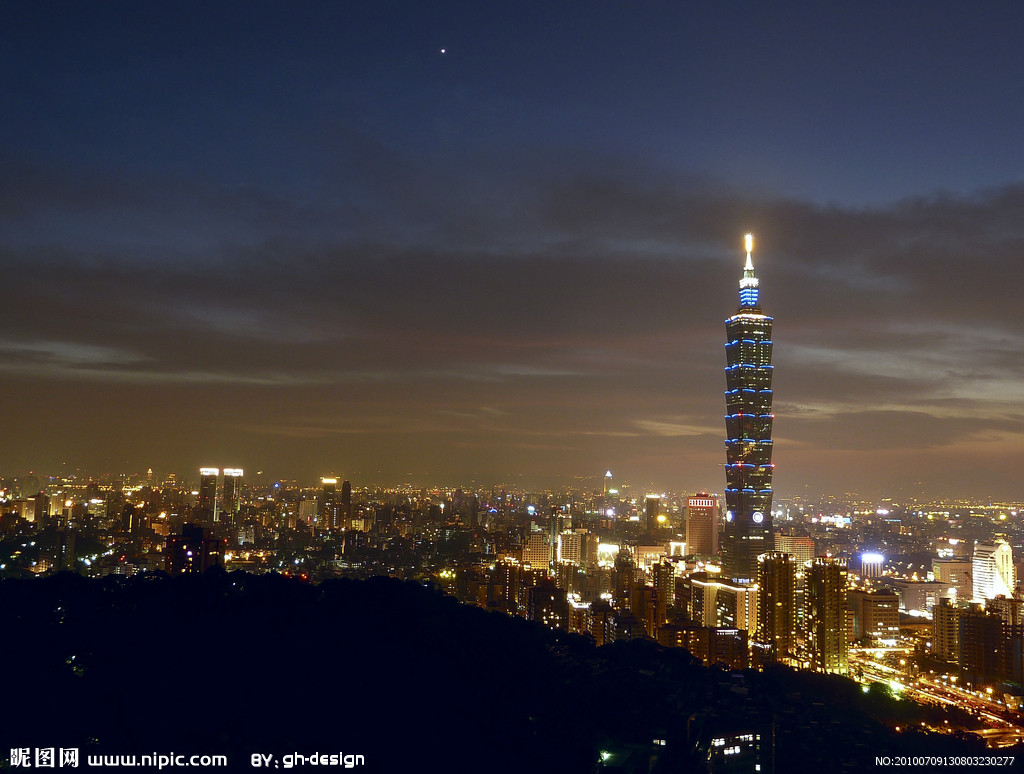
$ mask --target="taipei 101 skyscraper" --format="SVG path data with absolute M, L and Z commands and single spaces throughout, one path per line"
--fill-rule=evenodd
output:
M 723 576 L 742 582 L 751 582 L 756 578 L 757 556 L 774 549 L 772 505 L 772 351 L 772 318 L 764 314 L 759 305 L 759 291 L 752 261 L 753 235 L 746 236 L 746 263 L 739 284 L 739 309 L 726 320 L 726 460 L 726 520 L 722 544 Z

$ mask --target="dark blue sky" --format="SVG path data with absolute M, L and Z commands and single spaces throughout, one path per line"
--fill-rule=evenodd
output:
M 10 413 L 0 474 L 72 464 L 111 471 L 237 464 L 310 480 L 330 470 L 361 479 L 554 483 L 617 469 L 638 488 L 722 488 L 722 320 L 735 307 L 743 232 L 754 230 L 765 308 L 777 317 L 777 482 L 780 495 L 819 491 L 1020 497 L 1000 461 L 1023 459 L 1021 328 L 1016 297 L 1024 240 L 1024 102 L 1016 96 L 1024 77 L 1024 11 L 1015 3 L 390 3 L 22 3 L 0 6 L 0 254 L 7 293 L 0 317 L 0 378 Z
M 444 181 L 470 175 L 478 155 L 508 169 L 545 156 L 599 154 L 680 174 L 705 173 L 726 183 L 829 203 L 875 204 L 938 191 L 965 192 L 1015 181 L 1022 153 L 1018 132 L 1024 110 L 1014 88 L 1024 76 L 1019 40 L 1024 13 L 1014 3 L 860 3 L 838 6 L 815 3 L 430 3 L 327 3 L 193 3 L 10 3 L 4 10 L 4 149 L 22 161 L 104 176 L 116 173 L 202 181 L 214 186 L 267 188 L 289 196 L 337 195 L 337 168 L 368 143 L 412 163 L 433 166 Z

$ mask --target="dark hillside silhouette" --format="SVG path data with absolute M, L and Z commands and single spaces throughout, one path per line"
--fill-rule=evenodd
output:
M 864 693 L 850 681 L 778 669 L 763 673 L 705 669 L 686 652 L 637 641 L 596 648 L 588 637 L 553 632 L 532 623 L 463 605 L 423 585 L 384 578 L 328 581 L 316 586 L 279 576 L 212 571 L 200 576 L 168 577 L 162 573 L 88 580 L 69 574 L 38 580 L 0 582 L 0 611 L 7 629 L 0 648 L 5 674 L 4 747 L 74 747 L 103 754 L 168 752 L 228 755 L 233 769 L 250 771 L 253 753 L 336 752 L 364 754 L 370 771 L 594 772 L 601 749 L 665 739 L 655 771 L 689 771 L 698 766 L 697 733 L 751 727 L 768 733 L 775 720 L 777 772 L 840 761 L 871 767 L 880 754 L 961 754 L 983 750 L 976 741 L 894 733 L 881 722 L 890 711 L 913 715 L 914 705 Z

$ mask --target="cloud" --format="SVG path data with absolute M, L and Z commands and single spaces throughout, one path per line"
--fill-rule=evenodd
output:
M 719 427 L 697 426 L 673 422 L 650 420 L 637 420 L 633 423 L 643 431 L 655 435 L 666 437 L 691 436 L 710 434 L 717 435 L 720 429 Z
M 74 368 L 83 365 L 121 365 L 142 362 L 145 358 L 126 350 L 110 347 L 85 344 L 69 341 L 0 341 L 0 358 L 8 359 L 6 365 L 13 367 L 38 363 Z
M 435 178 L 437 164 L 408 162 L 399 152 L 379 144 L 373 164 L 353 171 L 352 192 L 370 186 L 358 207 L 348 195 L 315 203 L 253 190 L 200 192 L 186 181 L 144 194 L 148 182 L 115 177 L 89 185 L 21 166 L 26 195 L 0 201 L 8 217 L 1 259 L 16 288 L 0 311 L 5 337 L 0 349 L 0 370 L 9 380 L 77 379 L 141 389 L 182 388 L 191 402 L 222 388 L 240 389 L 250 418 L 226 425 L 293 440 L 422 432 L 462 444 L 482 427 L 492 434 L 469 445 L 531 438 L 565 453 L 544 463 L 565 474 L 617 452 L 669 470 L 629 439 L 656 438 L 681 444 L 663 451 L 681 458 L 709 443 L 708 469 L 717 472 L 724 364 L 722 319 L 735 308 L 743 231 L 757 234 L 755 257 L 765 309 L 775 316 L 776 429 L 793 449 L 910 451 L 969 444 L 991 432 L 1018 433 L 1023 340 L 1016 295 L 1024 236 L 1024 186 L 915 199 L 872 208 L 829 207 L 736 190 L 703 176 L 682 177 L 618 160 L 596 165 L 592 158 L 517 157 L 515 168 L 494 164 L 493 189 L 452 171 Z M 315 396 L 329 412 L 309 421 L 290 410 Z M 365 447 L 366 454 L 388 459 L 380 440 Z M 116 220 L 129 224 L 124 239 L 109 237 Z M 374 168 L 390 169 L 381 181 L 370 182 Z M 325 422 L 332 410 L 346 418 L 341 424 Z M 63 227 L 44 229 L 43 213 Z M 619 451 L 601 445 L 617 437 Z
M 998 436 L 1005 438 L 1008 434 L 1024 442 L 1024 414 L 997 420 L 984 420 L 976 417 L 942 416 L 920 411 L 902 410 L 849 410 L 829 412 L 826 416 L 807 414 L 788 417 L 784 423 L 784 439 L 799 439 L 800 443 L 818 448 L 837 451 L 852 450 L 905 450 L 909 455 L 921 449 L 961 446 Z

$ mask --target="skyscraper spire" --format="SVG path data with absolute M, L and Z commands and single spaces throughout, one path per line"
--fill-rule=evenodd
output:
M 758 302 L 758 280 L 754 275 L 754 267 L 752 261 L 753 235 L 748 233 L 745 237 L 746 261 L 742 277 L 739 282 L 740 294 L 740 308 L 757 308 Z

